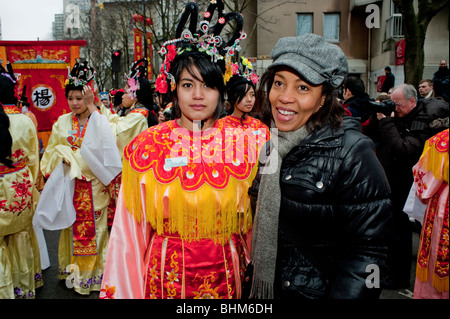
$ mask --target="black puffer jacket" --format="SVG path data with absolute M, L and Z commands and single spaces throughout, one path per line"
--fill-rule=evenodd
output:
M 292 150 L 282 162 L 280 181 L 282 195 L 280 213 L 277 262 L 275 285 L 275 298 L 378 298 L 380 289 L 366 287 L 366 278 L 374 285 L 375 280 L 371 280 L 371 275 L 381 279 L 385 273 L 385 265 L 387 250 L 386 240 L 390 227 L 391 210 L 389 196 L 390 189 L 382 167 L 375 154 L 373 142 L 368 138 L 359 132 L 360 124 L 356 118 L 345 117 L 343 126 L 336 130 L 326 127 L 309 136 L 297 147 Z

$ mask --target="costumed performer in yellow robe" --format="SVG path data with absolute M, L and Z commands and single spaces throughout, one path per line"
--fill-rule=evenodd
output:
M 14 94 L 15 79 L 13 73 L 0 73 L 0 203 L 0 299 L 29 298 L 35 298 L 37 288 L 43 286 L 39 247 L 33 227 L 32 220 L 39 197 L 36 185 L 39 169 L 39 147 L 36 127 L 28 116 L 22 114 L 16 106 L 17 99 Z
M 53 126 L 49 142 L 41 161 L 41 169 L 44 175 L 48 178 L 58 165 L 62 162 L 70 167 L 70 177 L 75 180 L 74 187 L 73 203 L 76 213 L 76 218 L 73 225 L 61 231 L 58 253 L 58 278 L 66 281 L 67 288 L 73 288 L 79 294 L 88 295 L 92 291 L 100 291 L 108 244 L 107 212 L 110 201 L 110 193 L 108 188 L 112 178 L 105 182 L 98 177 L 105 161 L 101 160 L 97 168 L 93 171 L 83 152 L 83 147 L 98 140 L 104 136 L 92 136 L 89 131 L 95 123 L 93 120 L 102 116 L 94 104 L 94 93 L 89 83 L 94 77 L 92 73 L 79 71 L 85 69 L 92 70 L 83 64 L 76 64 L 66 81 L 65 92 L 71 112 L 60 116 Z M 120 164 L 120 158 L 106 118 L 104 118 L 114 147 Z M 107 153 L 104 157 L 112 157 Z M 88 135 L 91 140 L 85 139 Z
M 197 4 L 189 3 L 183 12 L 175 39 L 165 43 L 161 51 L 166 57 L 156 84 L 156 90 L 164 94 L 171 88 L 173 96 L 173 110 L 177 118 L 152 127 L 139 135 L 125 148 L 122 182 L 114 223 L 111 233 L 110 242 L 100 298 L 197 299 L 205 298 L 220 299 L 241 298 L 243 273 L 248 262 L 245 241 L 242 236 L 251 229 L 252 217 L 248 192 L 257 170 L 257 161 L 250 161 L 248 153 L 236 154 L 234 139 L 226 135 L 227 126 L 217 120 L 221 112 L 225 90 L 223 75 L 224 69 L 216 61 L 225 62 L 224 56 L 232 55 L 238 46 L 242 36 L 241 29 L 237 30 L 229 42 L 220 46 L 212 40 L 219 37 L 217 28 L 215 35 L 207 33 L 208 28 L 201 28 L 204 34 L 195 34 L 196 23 L 190 23 L 191 30 L 182 29 L 189 16 L 195 20 L 197 16 Z M 223 22 L 223 2 L 212 1 L 201 24 L 207 25 L 215 7 L 219 7 L 219 20 Z M 242 16 L 237 13 L 230 14 L 242 29 Z
M 150 127 L 158 124 L 158 119 L 155 111 L 153 108 L 153 96 L 154 90 L 147 79 L 148 61 L 144 58 L 133 63 L 129 74 L 125 76 L 126 82 L 122 99 L 122 104 L 125 111 L 123 116 L 113 113 L 101 103 L 97 104 L 100 110 L 109 120 L 121 156 L 123 156 L 123 150 L 138 134 Z M 121 182 L 121 172 L 111 183 L 110 187 L 111 195 L 111 200 L 108 215 L 108 225 L 111 226 L 113 222 L 115 209 L 116 204 Z

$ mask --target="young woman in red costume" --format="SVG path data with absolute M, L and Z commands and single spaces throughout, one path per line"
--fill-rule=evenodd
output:
M 221 113 L 225 90 L 223 75 L 225 67 L 221 67 L 217 61 L 226 62 L 241 37 L 238 31 L 230 42 L 221 46 L 206 42 L 217 37 L 223 25 L 215 29 L 215 34 L 207 33 L 209 20 L 202 21 L 200 30 L 204 30 L 203 34 L 196 34 L 197 4 L 188 3 L 180 22 L 182 28 L 190 14 L 191 18 L 190 30 L 177 30 L 177 39 L 165 43 L 162 51 L 166 58 L 156 85 L 157 91 L 164 93 L 171 89 L 173 97 L 173 110 L 177 118 L 152 127 L 135 138 L 124 150 L 123 178 L 110 243 L 100 298 L 198 299 L 203 298 L 228 299 L 241 298 L 241 281 L 246 263 L 246 246 L 243 237 L 251 228 L 252 217 L 249 199 L 247 192 L 256 172 L 256 161 L 251 162 L 246 154 L 241 158 L 232 152 L 235 146 L 233 139 L 228 139 L 225 132 L 228 127 L 217 119 Z M 234 13 L 223 16 L 223 11 L 219 9 L 219 24 L 232 17 L 242 27 L 242 16 Z M 223 7 L 223 3 L 214 1 L 203 17 L 208 18 L 216 6 Z

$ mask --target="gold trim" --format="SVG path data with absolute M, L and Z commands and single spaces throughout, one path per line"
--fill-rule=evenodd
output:
M 44 64 L 40 63 L 22 63 L 24 64 L 18 63 L 12 63 L 14 70 L 25 69 L 67 69 L 67 67 L 71 65 L 68 63 L 55 64 L 45 63 Z

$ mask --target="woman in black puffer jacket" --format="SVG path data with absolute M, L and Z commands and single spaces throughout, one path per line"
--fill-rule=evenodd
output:
M 327 43 L 320 36 L 310 35 L 281 39 L 272 52 L 273 63 L 263 77 L 261 84 L 265 97 L 261 104 L 262 115 L 268 124 L 278 129 L 278 134 L 273 133 L 267 159 L 261 158 L 260 177 L 249 192 L 258 196 L 252 242 L 252 264 L 254 268 L 250 298 L 309 298 L 313 299 L 334 298 L 371 299 L 379 297 L 382 278 L 386 275 L 387 241 L 390 229 L 391 203 L 388 198 L 390 191 L 384 171 L 375 154 L 372 140 L 360 133 L 360 123 L 355 119 L 343 116 L 343 108 L 337 101 L 336 89 L 340 86 L 347 72 L 347 61 L 341 50 L 337 46 Z

